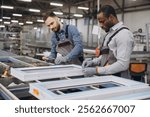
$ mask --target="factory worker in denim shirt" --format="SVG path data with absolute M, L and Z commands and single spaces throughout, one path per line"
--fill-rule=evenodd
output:
M 43 57 L 43 59 L 48 61 L 53 62 L 56 64 L 81 64 L 83 61 L 83 49 L 82 40 L 80 34 L 78 30 L 75 26 L 71 25 L 67 25 L 63 23 L 61 23 L 58 17 L 52 12 L 47 14 L 44 17 L 45 24 L 50 28 L 53 32 L 51 39 L 51 53 L 49 57 Z M 57 53 L 61 54 L 61 56 L 58 56 L 57 58 Z

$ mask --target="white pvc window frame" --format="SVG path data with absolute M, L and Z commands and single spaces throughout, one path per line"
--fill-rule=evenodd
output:
M 11 75 L 17 78 L 22 81 L 26 82 L 30 81 L 34 81 L 48 79 L 60 78 L 64 77 L 77 76 L 82 76 L 83 74 L 81 66 L 75 65 L 71 64 L 73 65 L 58 65 L 52 66 L 36 67 L 20 68 L 11 68 Z
M 74 79 L 62 80 L 36 83 L 30 83 L 30 89 L 29 91 L 32 95 L 41 100 L 61 100 L 80 99 L 86 100 L 88 99 L 92 100 L 99 99 L 97 100 L 103 99 L 101 100 L 110 99 L 141 99 L 150 98 L 150 87 L 146 84 L 139 82 L 126 79 L 114 76 L 99 76 L 101 77 L 94 76 L 96 77 L 86 78 Z M 68 89 L 70 88 L 81 87 L 85 86 L 88 86 L 92 88 L 89 90 L 82 91 L 70 93 L 64 93 L 60 90 L 64 89 Z M 119 86 L 115 87 L 103 88 L 101 89 L 94 86 L 92 85 L 95 84 L 110 83 L 108 82 L 112 82 Z M 34 92 L 35 90 L 38 91 L 38 94 L 35 94 Z

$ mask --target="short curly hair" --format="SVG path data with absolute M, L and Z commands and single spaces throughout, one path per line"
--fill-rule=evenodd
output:
M 103 12 L 106 17 L 110 17 L 108 16 L 111 15 L 111 14 L 117 18 L 117 16 L 114 8 L 110 5 L 106 5 L 102 6 L 100 10 L 99 9 L 98 14 L 102 12 Z

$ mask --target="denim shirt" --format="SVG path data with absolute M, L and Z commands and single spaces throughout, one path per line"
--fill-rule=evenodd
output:
M 78 58 L 83 52 L 83 46 L 81 37 L 79 32 L 75 26 L 71 25 L 69 25 L 68 28 L 68 39 L 73 43 L 74 47 L 71 52 L 67 55 L 68 60 L 72 60 Z M 49 57 L 50 58 L 56 58 L 57 56 L 56 48 L 58 43 L 58 41 L 56 37 L 56 34 L 53 32 L 51 40 L 51 53 Z M 66 38 L 65 34 L 66 28 L 66 24 L 64 24 L 62 28 L 58 33 L 57 31 L 58 38 L 59 36 L 60 41 L 65 39 Z

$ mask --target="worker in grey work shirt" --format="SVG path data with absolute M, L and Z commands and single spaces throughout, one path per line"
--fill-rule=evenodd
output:
M 44 17 L 45 24 L 50 28 L 53 32 L 51 40 L 51 53 L 49 57 L 43 57 L 44 60 L 47 60 L 51 62 L 54 61 L 56 65 L 57 64 L 64 64 L 68 63 L 73 64 L 81 64 L 83 61 L 83 47 L 81 37 L 79 33 L 79 32 L 75 26 L 71 25 L 67 25 L 63 23 L 61 23 L 58 17 L 52 12 L 47 14 Z M 57 57 L 57 53 L 60 53 L 62 56 Z
M 104 29 L 107 33 L 102 44 L 100 48 L 100 55 L 99 57 L 92 60 L 93 59 L 86 59 L 83 63 L 82 65 L 84 74 L 86 76 L 91 76 L 95 74 L 103 75 L 110 74 L 118 76 L 127 78 L 129 77 L 128 70 L 129 65 L 130 61 L 130 57 L 133 49 L 134 43 L 133 39 L 133 35 L 129 29 L 123 25 L 123 23 L 118 21 L 115 11 L 115 10 L 112 6 L 108 5 L 104 5 L 100 10 L 97 15 L 98 21 L 102 29 Z

